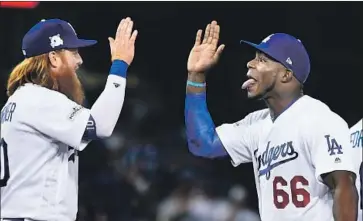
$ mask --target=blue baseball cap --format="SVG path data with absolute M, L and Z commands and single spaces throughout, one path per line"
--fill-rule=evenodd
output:
M 241 40 L 241 43 L 245 43 L 264 53 L 274 59 L 293 72 L 294 75 L 300 83 L 304 84 L 309 75 L 310 71 L 310 60 L 307 52 L 304 46 L 300 40 L 288 34 L 282 33 L 276 33 L 270 35 L 263 40 L 260 44 L 255 44 L 248 41 Z
M 53 51 L 63 49 L 73 49 L 90 46 L 95 44 L 98 42 L 95 40 L 89 40 L 79 39 L 76 33 L 71 24 L 63 20 L 59 19 L 54 19 L 44 20 L 44 19 L 35 25 L 27 32 L 23 38 L 22 45 L 22 50 L 25 57 L 27 58 L 39 55 Z

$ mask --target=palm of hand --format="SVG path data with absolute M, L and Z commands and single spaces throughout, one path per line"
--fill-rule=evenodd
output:
M 215 57 L 214 58 L 215 50 L 211 45 L 204 44 L 194 47 L 193 47 L 188 60 L 188 70 L 191 72 L 200 72 L 201 70 L 205 70 L 214 65 L 217 61 Z
M 207 25 L 204 37 L 202 44 L 201 41 L 202 30 L 198 30 L 196 38 L 195 44 L 190 53 L 188 60 L 187 68 L 189 73 L 202 73 L 206 71 L 214 65 L 217 61 L 225 45 L 220 45 L 217 50 L 217 46 L 219 37 L 219 32 L 220 28 L 214 20 L 211 24 Z
M 138 33 L 137 30 L 132 31 L 133 29 L 133 21 L 128 16 L 126 19 L 122 19 L 118 27 L 116 32 L 115 39 L 111 37 L 108 38 L 109 40 L 111 52 L 111 57 L 112 61 L 117 60 L 121 60 L 125 61 L 129 66 L 133 60 L 135 51 L 135 41 Z

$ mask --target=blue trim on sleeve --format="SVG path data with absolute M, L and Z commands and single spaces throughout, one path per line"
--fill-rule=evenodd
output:
M 190 93 L 186 95 L 185 106 L 185 119 L 187 140 L 189 149 L 194 155 L 209 158 L 214 158 L 218 157 L 227 156 L 227 153 L 215 129 L 214 123 L 207 108 L 206 99 L 206 93 L 205 92 L 201 93 Z
M 126 78 L 127 74 L 128 65 L 125 61 L 119 60 L 114 60 L 111 66 L 110 70 L 110 74 L 116 75 L 121 77 Z

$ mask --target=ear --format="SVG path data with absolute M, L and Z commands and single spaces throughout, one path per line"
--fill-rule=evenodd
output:
M 291 70 L 285 69 L 285 70 L 282 76 L 282 82 L 285 83 L 292 81 L 294 76 L 293 77 L 293 72 Z
M 48 56 L 51 66 L 55 68 L 59 67 L 61 63 L 60 64 L 61 60 L 59 54 L 54 51 L 52 51 L 48 53 Z

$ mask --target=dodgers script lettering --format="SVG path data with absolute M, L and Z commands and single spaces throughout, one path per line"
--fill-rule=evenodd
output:
M 270 140 L 267 145 L 266 149 L 261 155 L 257 157 L 258 164 L 259 176 L 261 176 L 265 175 L 267 180 L 270 178 L 271 170 L 283 164 L 296 159 L 298 157 L 298 153 L 295 150 L 293 146 L 293 142 L 291 141 L 278 145 L 274 146 L 270 146 Z

